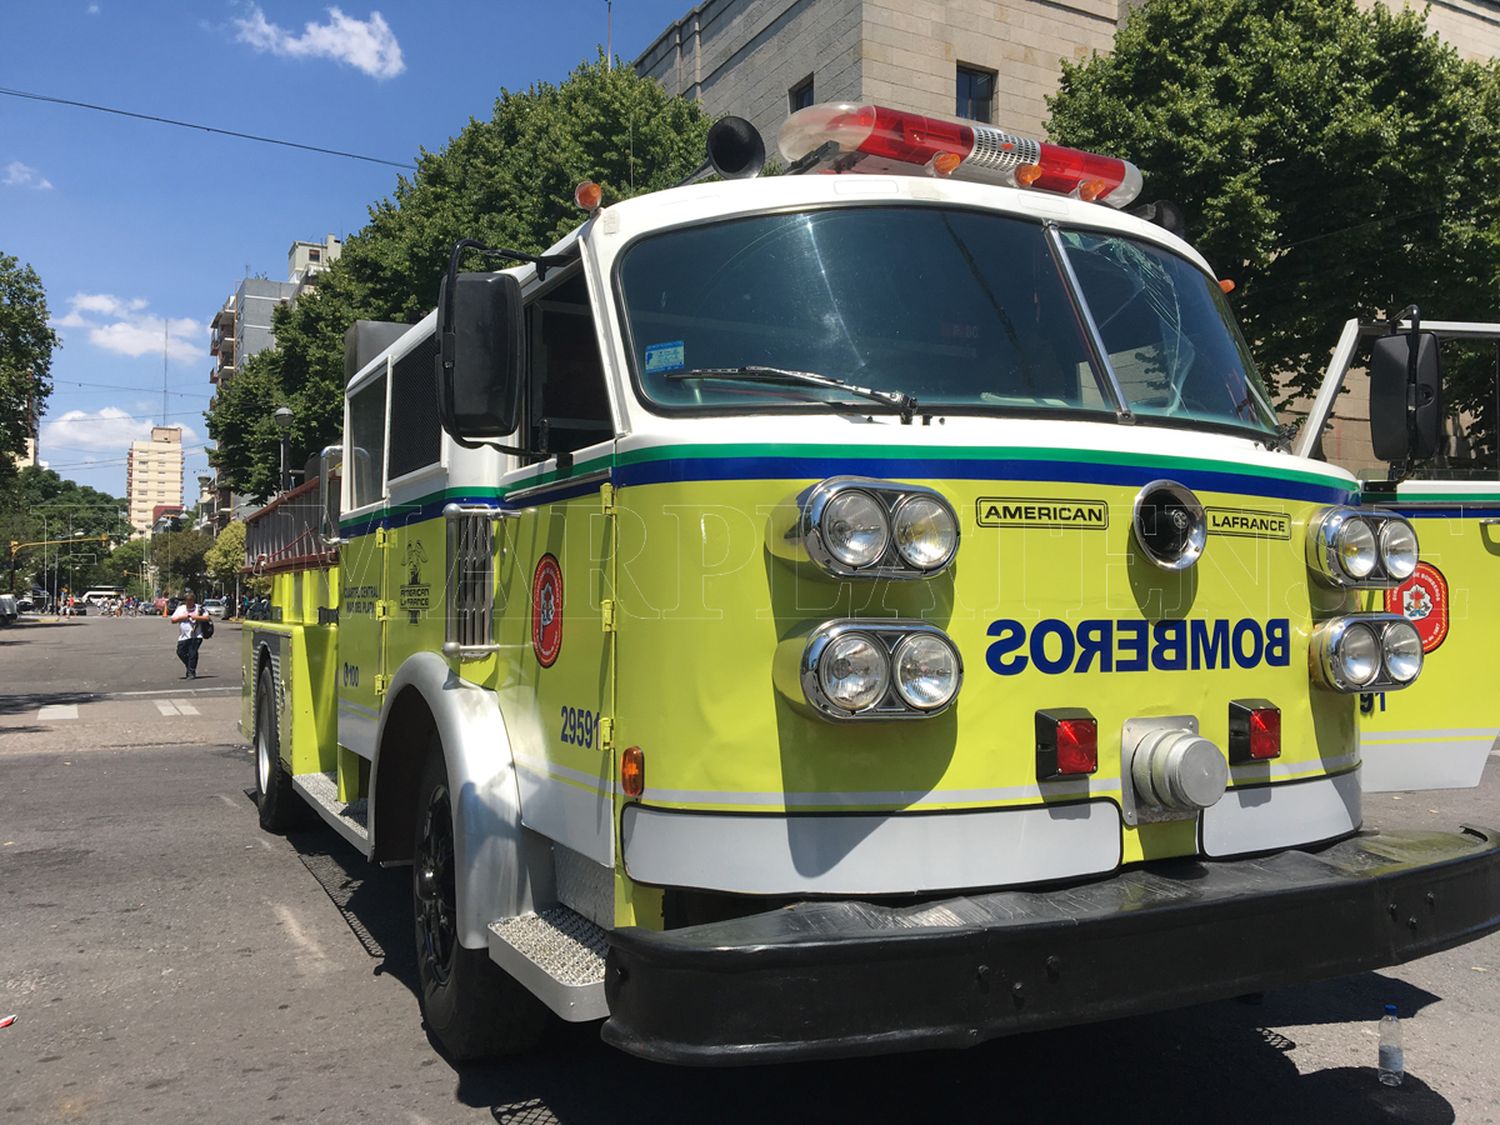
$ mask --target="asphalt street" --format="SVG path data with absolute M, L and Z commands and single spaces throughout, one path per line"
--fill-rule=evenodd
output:
M 1500 935 L 1399 968 L 1267 995 L 1259 1004 L 1231 1002 L 989 1043 L 970 1050 L 743 1070 L 685 1070 L 644 1063 L 601 1045 L 595 1027 L 561 1028 L 534 1054 L 484 1065 L 450 1065 L 424 1036 L 414 992 L 406 870 L 369 867 L 330 830 L 314 829 L 284 838 L 261 833 L 247 792 L 253 766 L 237 730 L 239 632 L 230 625 L 205 645 L 199 681 L 181 681 L 170 628 L 158 619 L 89 619 L 0 630 L 0 1014 L 18 1018 L 0 1033 L 0 1122 L 521 1122 L 915 1121 L 928 1120 L 1227 1122 L 1500 1122 Z M 1385 827 L 1452 827 L 1463 821 L 1500 825 L 1500 767 L 1493 763 L 1480 790 L 1367 797 L 1367 822 Z M 1375 1081 L 1376 1023 L 1384 1003 L 1398 1003 L 1404 1019 L 1407 1082 L 1393 1091 Z

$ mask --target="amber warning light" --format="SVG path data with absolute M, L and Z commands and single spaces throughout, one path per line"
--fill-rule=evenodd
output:
M 1140 194 L 1143 176 L 1130 161 L 1060 146 L 986 125 L 946 121 L 872 105 L 838 103 L 809 106 L 791 115 L 781 128 L 778 144 L 783 157 L 801 171 L 911 172 L 919 168 L 932 175 L 1048 191 L 1122 208 Z

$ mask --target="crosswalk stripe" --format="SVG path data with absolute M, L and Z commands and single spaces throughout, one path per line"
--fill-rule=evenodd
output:
M 48 705 L 40 708 L 37 715 L 38 721 L 70 720 L 78 718 L 78 704 L 62 704 L 60 705 Z
M 196 707 L 186 700 L 180 699 L 174 699 L 173 701 L 180 715 L 199 715 L 200 713 Z
M 162 716 L 174 716 L 180 713 L 176 706 L 171 700 L 159 700 L 154 701 L 157 708 Z

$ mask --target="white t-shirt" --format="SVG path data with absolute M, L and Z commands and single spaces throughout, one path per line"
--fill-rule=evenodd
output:
M 169 620 L 179 624 L 179 640 L 188 640 L 198 635 L 198 622 L 191 619 L 188 607 L 184 604 L 178 606 Z M 196 605 L 191 613 L 199 612 Z

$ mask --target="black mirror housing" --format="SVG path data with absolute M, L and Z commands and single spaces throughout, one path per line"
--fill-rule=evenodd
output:
M 1370 428 L 1374 456 L 1392 464 L 1433 457 L 1440 449 L 1443 415 L 1438 337 L 1432 332 L 1404 332 L 1375 338 L 1370 363 Z M 1412 386 L 1413 334 L 1416 348 L 1414 395 L 1407 397 Z
M 519 422 L 526 352 L 524 311 L 520 284 L 514 276 L 501 273 L 458 273 L 451 294 L 446 276 L 440 286 L 437 327 L 439 346 L 436 368 L 440 413 L 445 431 L 458 440 L 505 437 L 515 430 Z

